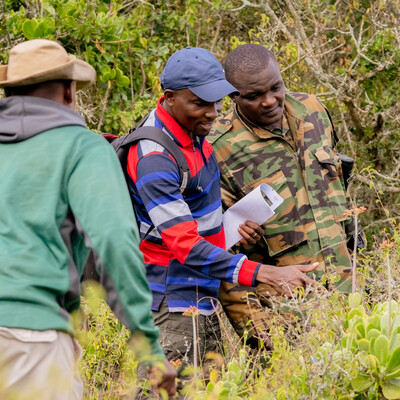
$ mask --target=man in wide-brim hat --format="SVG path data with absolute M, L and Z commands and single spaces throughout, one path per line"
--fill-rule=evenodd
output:
M 138 248 L 138 233 L 129 196 L 119 162 L 111 146 L 100 136 L 88 130 L 82 117 L 74 111 L 75 90 L 89 86 L 95 79 L 95 70 L 88 64 L 67 53 L 57 42 L 37 39 L 19 44 L 11 50 L 8 65 L 0 66 L 0 87 L 5 88 L 6 98 L 0 102 L 0 398 L 49 399 L 82 399 L 82 382 L 75 372 L 75 364 L 81 353 L 80 347 L 73 337 L 71 313 L 79 308 L 80 293 L 79 286 L 80 278 L 90 247 L 95 254 L 96 266 L 115 292 L 110 303 L 116 313 L 130 330 L 143 334 L 149 344 L 151 365 L 158 361 L 168 366 L 161 369 L 159 386 L 165 388 L 170 396 L 175 392 L 175 374 L 164 360 L 164 354 L 158 342 L 158 330 L 154 325 L 151 309 L 151 294 L 145 276 L 142 256 Z

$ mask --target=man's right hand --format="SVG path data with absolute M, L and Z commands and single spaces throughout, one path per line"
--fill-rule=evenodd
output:
M 173 397 L 176 392 L 176 380 L 177 374 L 175 370 L 166 358 L 163 363 L 158 365 L 154 365 L 148 372 L 149 379 L 153 382 L 154 390 L 158 393 L 162 389 L 164 389 L 168 395 L 168 397 Z
M 294 292 L 297 287 L 305 287 L 308 285 L 314 286 L 317 282 L 304 274 L 314 271 L 319 266 L 318 262 L 309 265 L 295 265 L 282 267 L 278 267 L 262 264 L 257 274 L 256 278 L 257 282 L 267 284 L 273 287 L 279 294 L 292 297 Z

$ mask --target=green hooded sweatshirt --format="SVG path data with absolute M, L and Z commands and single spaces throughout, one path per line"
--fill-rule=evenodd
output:
M 0 100 L 0 327 L 40 330 L 59 330 L 73 333 L 70 313 L 79 308 L 80 300 L 80 280 L 90 249 L 93 249 L 96 265 L 108 294 L 108 302 L 114 312 L 131 331 L 143 334 L 149 341 L 153 354 L 163 358 L 162 349 L 158 342 L 158 329 L 154 324 L 151 309 L 151 294 L 146 279 L 142 256 L 138 249 L 139 239 L 134 215 L 125 180 L 117 157 L 112 147 L 100 135 L 88 130 L 81 116 L 67 107 L 53 101 L 35 97 L 13 96 Z

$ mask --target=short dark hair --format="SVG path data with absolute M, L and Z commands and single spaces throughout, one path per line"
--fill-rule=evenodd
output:
M 237 47 L 232 51 L 228 55 L 225 62 L 225 71 L 226 79 L 232 84 L 234 84 L 234 77 L 237 72 L 245 72 L 249 74 L 254 74 L 258 73 L 267 67 L 267 66 L 271 60 L 276 61 L 274 54 L 269 50 L 262 46 L 257 44 L 245 44 Z
M 23 86 L 7 87 L 4 88 L 6 96 L 8 97 L 13 96 L 27 96 L 36 91 L 39 87 L 39 86 L 43 86 L 43 82 L 42 84 L 35 84 Z

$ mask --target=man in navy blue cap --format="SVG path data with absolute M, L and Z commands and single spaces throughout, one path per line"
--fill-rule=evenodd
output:
M 194 351 L 192 318 L 181 314 L 198 315 L 197 336 L 199 347 L 200 362 L 204 363 L 206 352 L 218 352 L 220 332 L 215 309 L 221 280 L 252 287 L 258 282 L 268 282 L 280 292 L 313 282 L 303 273 L 313 270 L 317 266 L 290 266 L 290 271 L 285 271 L 289 281 L 287 285 L 282 286 L 282 269 L 257 263 L 249 260 L 242 254 L 232 254 L 225 250 L 225 240 L 222 218 L 219 169 L 211 146 L 205 139 L 221 109 L 223 96 L 236 92 L 236 88 L 226 81 L 223 69 L 215 56 L 205 49 L 188 47 L 173 54 L 168 61 L 160 79 L 165 95 L 159 99 L 157 107 L 148 116 L 144 125 L 160 128 L 181 148 L 190 169 L 191 176 L 185 190 L 181 193 L 178 165 L 165 148 L 150 140 L 142 140 L 130 148 L 127 167 L 130 190 L 134 203 L 142 240 L 140 247 L 143 253 L 149 284 L 153 294 L 152 307 L 155 321 L 161 331 L 161 342 L 168 360 L 182 360 L 182 367 L 194 361 Z M 264 232 L 257 224 L 248 222 L 239 229 L 246 243 L 254 244 Z

